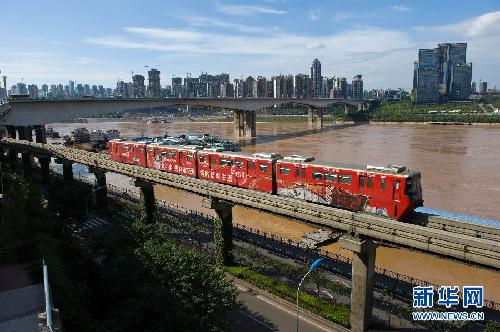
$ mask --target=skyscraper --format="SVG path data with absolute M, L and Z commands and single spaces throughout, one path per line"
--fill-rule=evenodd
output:
M 352 82 L 352 99 L 356 100 L 360 100 L 363 99 L 363 84 L 362 75 L 355 75 Z
M 441 43 L 434 49 L 423 49 L 419 50 L 419 59 L 414 65 L 414 72 L 413 95 L 415 102 L 434 102 L 452 100 L 461 100 L 466 99 L 470 96 L 471 90 L 472 64 L 466 62 L 466 55 L 467 43 Z M 437 98 L 435 91 L 437 89 Z M 437 83 L 435 81 L 437 75 Z
M 321 68 L 321 64 L 319 60 L 315 58 L 311 66 L 311 82 L 312 86 L 311 88 L 312 94 L 312 98 L 321 98 L 322 96 L 322 83 Z
M 160 74 L 160 73 L 161 72 L 156 69 L 152 68 L 152 69 L 148 71 L 148 95 L 151 97 L 156 98 L 160 98 L 161 96 Z
M 479 93 L 483 94 L 486 93 L 487 93 L 487 82 L 480 79 L 479 84 Z
M 75 85 L 74 81 L 69 81 L 69 95 L 70 97 L 74 97 L 75 95 Z
M 438 59 L 438 49 L 419 49 L 418 64 L 416 72 L 416 79 L 415 101 L 419 103 L 437 103 L 439 99 L 439 82 Z

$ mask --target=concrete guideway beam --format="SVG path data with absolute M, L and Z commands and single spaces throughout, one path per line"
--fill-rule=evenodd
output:
M 96 180 L 95 185 L 93 189 L 96 201 L 96 205 L 98 209 L 105 209 L 107 206 L 107 195 L 106 174 L 106 170 L 91 166 L 88 167 L 90 173 L 94 174 Z
M 344 236 L 340 238 L 339 243 L 341 248 L 349 250 L 353 252 L 352 269 L 351 307 L 351 330 L 354 332 L 362 332 L 367 331 L 371 321 L 373 308 L 373 283 L 376 252 L 376 247 L 372 239 L 363 240 L 349 236 Z
M 151 224 L 155 222 L 156 206 L 156 201 L 155 199 L 153 183 L 149 181 L 147 181 L 140 179 L 135 179 L 130 181 L 130 184 L 140 188 L 141 194 L 142 208 L 145 219 L 147 223 Z
M 218 217 L 215 221 L 214 228 L 214 240 L 216 247 L 216 263 L 220 266 L 227 266 L 232 264 L 234 260 L 232 255 L 233 245 L 233 238 L 232 209 L 235 204 L 215 198 L 206 198 L 202 200 L 202 207 L 213 209 L 216 211 Z
M 234 136 L 238 138 L 251 138 L 256 137 L 256 112 L 249 111 L 233 110 L 234 118 Z
M 436 229 L 437 225 L 429 226 L 398 222 L 383 217 L 344 210 L 303 201 L 250 190 L 194 178 L 126 164 L 110 160 L 109 156 L 101 154 L 52 145 L 47 145 L 5 138 L 0 141 L 0 145 L 10 149 L 27 150 L 37 154 L 45 154 L 87 165 L 92 165 L 133 178 L 137 178 L 193 192 L 203 196 L 209 195 L 215 198 L 295 218 L 322 226 L 350 232 L 354 229 L 359 235 L 439 255 L 445 258 L 453 258 L 494 268 L 500 268 L 500 247 L 498 239 L 500 235 L 500 231 L 494 228 L 467 222 L 457 223 L 450 218 L 449 222 L 457 226 Z M 482 236 L 473 236 L 478 233 Z

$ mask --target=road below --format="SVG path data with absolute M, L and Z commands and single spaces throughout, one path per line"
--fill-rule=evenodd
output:
M 296 331 L 297 327 L 296 318 L 296 308 L 295 306 L 276 297 L 239 280 L 234 280 L 234 284 L 237 286 L 238 294 L 238 300 L 242 302 L 242 306 L 229 314 L 231 330 L 240 332 L 267 331 Z M 308 332 L 350 331 L 340 326 L 332 323 L 308 312 L 301 310 L 299 317 L 299 331 Z

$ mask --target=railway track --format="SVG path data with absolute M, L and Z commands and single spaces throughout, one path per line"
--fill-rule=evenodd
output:
M 325 227 L 335 228 L 346 232 L 437 254 L 495 268 L 500 268 L 500 229 L 478 224 L 414 213 L 412 217 L 414 223 L 404 223 L 378 216 L 339 209 L 298 200 L 240 188 L 194 178 L 112 161 L 107 155 L 63 147 L 9 139 L 2 139 L 2 145 L 38 154 L 48 155 L 122 174 L 189 191 L 207 197 L 212 197 L 313 223 Z

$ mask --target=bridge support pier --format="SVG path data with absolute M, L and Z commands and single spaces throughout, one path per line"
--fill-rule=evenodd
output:
M 371 321 L 373 305 L 373 283 L 376 249 L 374 242 L 370 239 L 363 240 L 349 236 L 345 236 L 339 239 L 340 248 L 353 251 L 352 274 L 351 315 L 350 319 L 351 325 L 351 331 L 356 332 L 363 332 L 367 330 Z
M 9 163 L 13 166 L 16 164 L 17 160 L 17 150 L 12 148 L 8 148 L 8 155 L 7 159 Z M 16 127 L 14 126 L 8 126 L 10 125 L 4 127 L 6 127 L 6 133 L 7 138 L 16 139 Z
M 31 153 L 27 152 L 21 152 L 22 162 L 23 171 L 23 175 L 26 177 L 30 177 L 32 173 L 32 157 Z M 32 140 L 32 128 L 30 127 L 19 127 L 17 128 L 19 140 L 26 140 L 31 142 Z
M 321 109 L 314 109 L 313 107 L 309 107 L 308 110 L 308 128 L 311 129 L 322 129 L 323 127 L 323 110 Z
M 41 175 L 41 179 L 42 183 L 48 183 L 49 181 L 50 172 L 49 167 L 51 159 L 50 157 L 46 156 L 39 156 L 38 159 L 40 165 Z
M 39 143 L 46 144 L 46 133 L 45 126 L 43 125 L 38 125 L 34 127 L 35 131 L 36 141 L 36 143 Z
M 106 171 L 98 168 L 89 166 L 89 172 L 92 172 L 94 174 L 96 181 L 93 189 L 95 194 L 96 204 L 97 209 L 105 209 L 107 206 L 107 194 L 106 175 Z
M 214 228 L 214 240 L 216 247 L 216 264 L 219 266 L 227 266 L 233 264 L 232 248 L 233 250 L 233 238 L 232 234 L 233 230 L 232 217 L 232 212 L 233 204 L 216 198 L 208 198 L 202 200 L 202 207 L 213 209 L 216 211 L 218 217 L 215 222 Z
M 63 175 L 63 179 L 67 181 L 72 181 L 73 179 L 73 162 L 69 160 L 62 160 Z
M 249 111 L 233 110 L 234 118 L 234 133 L 235 137 L 240 138 L 251 138 L 256 137 L 256 112 Z
M 130 183 L 137 187 L 140 187 L 141 193 L 142 209 L 145 220 L 149 225 L 155 222 L 156 202 L 154 194 L 154 188 L 151 182 L 139 179 L 135 179 Z

